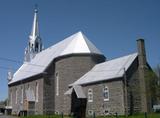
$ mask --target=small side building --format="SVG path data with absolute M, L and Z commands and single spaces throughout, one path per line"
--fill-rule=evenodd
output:
M 147 84 L 147 78 L 152 79 L 154 78 L 150 77 L 147 77 L 148 73 L 153 72 L 146 60 L 147 60 L 146 57 L 144 41 L 143 39 L 139 39 L 138 41 L 137 39 L 137 44 L 138 52 L 104 62 L 96 65 L 88 72 L 79 79 L 69 86 L 71 87 L 65 94 L 72 99 L 71 102 L 71 110 L 76 116 L 80 116 L 84 115 L 80 109 L 86 109 L 86 115 L 93 115 L 94 112 L 97 115 L 106 115 L 118 113 L 119 115 L 130 114 L 138 113 L 151 112 L 153 105 L 153 99 L 150 95 L 148 90 L 149 86 Z M 81 100 L 85 101 L 85 105 L 81 106 L 82 101 Z

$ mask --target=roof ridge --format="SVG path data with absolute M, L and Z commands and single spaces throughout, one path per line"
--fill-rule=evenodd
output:
M 123 68 L 125 72 L 128 68 L 125 68 L 125 66 L 129 61 L 134 54 L 131 54 L 127 56 L 123 56 L 123 58 L 128 57 L 127 61 L 123 64 L 122 68 L 120 68 L 120 69 L 117 73 L 116 75 L 118 75 Z M 136 53 L 135 52 L 135 54 L 136 54 Z
M 135 53 L 133 53 L 119 57 L 114 58 L 110 60 L 108 60 L 102 63 L 104 63 L 112 61 L 123 58 L 125 58 L 125 57 L 133 55 L 138 54 L 136 51 Z M 101 62 L 100 64 L 102 64 Z
M 108 61 L 98 64 L 97 64 L 89 71 L 81 77 L 76 81 L 69 85 L 71 86 L 76 84 L 80 85 L 92 83 L 102 81 L 113 79 L 115 79 L 123 76 L 124 72 L 123 73 L 122 69 L 125 65 L 126 71 L 129 68 L 138 55 L 137 53 L 134 53 L 127 55 L 117 58 L 113 60 Z
M 83 35 L 81 31 L 78 32 L 68 37 L 63 40 L 58 42 L 42 51 L 37 54 L 36 55 L 31 61 L 30 63 L 32 64 L 32 63 L 36 65 L 44 65 L 44 67 L 32 66 L 28 63 L 25 64 L 25 63 L 16 71 L 14 75 L 15 75 L 12 80 L 9 84 L 25 79 L 26 79 L 37 74 L 43 73 L 48 66 L 55 58 L 66 55 L 75 54 L 96 54 L 103 55 L 88 39 L 85 35 Z M 31 70 L 36 73 L 23 73 L 29 71 Z M 78 40 L 79 41 L 75 44 L 76 40 Z M 89 42 L 80 41 L 83 40 L 87 41 Z M 76 46 L 76 48 L 74 49 L 72 48 Z M 89 52 L 89 48 L 91 49 Z M 75 42 L 73 42 L 74 40 Z
M 94 50 L 97 51 L 101 54 L 103 53 L 95 46 L 93 42 L 92 42 L 81 32 L 82 37 L 84 38 L 89 50 L 92 51 L 92 48 L 96 49 Z M 89 47 L 89 45 L 90 45 L 90 46 Z

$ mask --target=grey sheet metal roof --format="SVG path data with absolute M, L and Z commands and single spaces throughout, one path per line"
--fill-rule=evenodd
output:
M 127 70 L 136 58 L 138 55 L 139 54 L 135 53 L 133 54 L 132 54 L 118 58 L 95 65 L 91 70 L 79 79 L 69 86 L 78 85 L 80 85 L 92 83 L 106 80 L 122 77 L 124 74 L 124 67 L 126 71 Z
M 64 95 L 71 95 L 73 91 L 73 87 L 71 88 L 64 93 Z
M 77 98 L 86 98 L 86 97 L 81 86 L 77 85 L 74 86 L 67 91 L 66 90 L 65 95 L 69 95 L 67 94 L 71 95 L 73 91 L 74 90 L 77 96 Z
M 25 62 L 17 71 L 13 76 L 12 80 L 9 83 L 9 84 L 25 79 L 38 74 L 43 73 L 49 64 L 56 58 L 64 55 L 73 54 L 86 54 L 90 53 L 97 54 L 102 54 L 86 37 L 86 36 L 81 33 L 83 32 L 79 32 L 75 34 L 73 34 L 73 35 L 46 49 L 36 55 L 31 61 L 32 62 Z
M 86 97 L 81 86 L 80 86 L 77 85 L 73 87 L 77 96 L 77 98 L 86 98 Z

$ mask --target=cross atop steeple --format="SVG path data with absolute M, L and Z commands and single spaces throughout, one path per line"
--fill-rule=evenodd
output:
M 42 41 L 40 37 L 39 29 L 38 24 L 38 12 L 37 5 L 35 5 L 34 16 L 32 28 L 31 33 L 29 36 L 29 41 L 28 46 L 25 50 L 25 57 L 24 61 L 25 61 L 29 62 L 32 58 L 33 59 L 36 54 L 42 51 Z

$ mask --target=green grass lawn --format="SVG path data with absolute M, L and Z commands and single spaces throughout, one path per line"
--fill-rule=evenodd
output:
M 34 116 L 20 117 L 21 118 L 63 118 L 61 116 L 55 115 L 51 115 L 47 116 L 43 115 L 34 115 Z M 148 113 L 147 118 L 160 118 L 160 113 L 158 114 L 149 114 Z M 142 115 L 138 115 L 128 116 L 128 118 L 145 118 L 144 114 L 140 114 Z M 117 118 L 114 116 L 102 116 L 100 117 L 95 117 L 98 118 Z M 124 116 L 118 116 L 118 118 L 127 118 Z M 66 116 L 63 117 L 66 118 L 70 118 L 72 117 Z M 92 117 L 87 117 L 90 118 L 94 118 Z
M 148 113 L 147 118 L 160 118 L 160 114 L 149 114 Z M 145 115 L 143 114 L 139 115 L 128 116 L 128 118 L 145 118 Z M 125 118 L 125 116 L 121 117 L 118 118 Z
M 158 114 L 149 114 L 148 113 L 147 118 L 160 118 L 160 113 Z M 139 115 L 129 116 L 129 118 L 145 118 L 144 113 L 143 115 Z
M 160 118 L 160 113 L 158 114 L 149 114 L 148 113 L 147 118 Z M 145 118 L 145 115 L 143 114 L 139 114 L 141 115 L 136 115 L 128 116 L 127 118 Z M 95 117 L 98 118 L 117 118 L 114 116 L 107 116 L 109 117 L 105 116 L 103 117 Z M 125 116 L 118 116 L 118 118 L 126 118 Z

